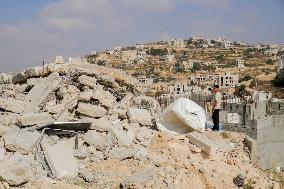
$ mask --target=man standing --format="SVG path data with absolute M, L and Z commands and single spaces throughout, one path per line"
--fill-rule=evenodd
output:
M 221 99 L 222 99 L 219 87 L 219 85 L 214 85 L 214 87 L 212 91 L 213 93 L 212 111 L 213 112 L 212 117 L 214 125 L 212 130 L 214 131 L 218 131 L 219 129 L 219 113 L 221 106 Z

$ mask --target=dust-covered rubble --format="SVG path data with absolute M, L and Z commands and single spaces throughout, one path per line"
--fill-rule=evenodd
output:
M 270 188 L 278 182 L 267 177 L 267 173 L 263 172 L 251 163 L 254 151 L 254 140 L 238 133 L 233 133 L 227 138 L 223 138 L 221 134 L 209 131 L 203 132 L 192 132 L 186 135 L 173 135 L 159 131 L 156 126 L 156 119 L 161 113 L 161 108 L 156 100 L 141 94 L 143 87 L 137 80 L 120 70 L 102 67 L 91 64 L 50 64 L 42 67 L 30 68 L 12 76 L 4 75 L 0 78 L 0 141 L 0 187 L 43 188 L 204 188 L 236 188 L 240 185 L 262 186 L 260 188 Z

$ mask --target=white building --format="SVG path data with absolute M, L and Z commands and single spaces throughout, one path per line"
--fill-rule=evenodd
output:
M 244 59 L 239 58 L 237 59 L 236 60 L 238 69 L 239 68 L 244 68 L 245 67 L 244 64 Z
M 183 61 L 182 64 L 185 70 L 189 70 L 193 68 L 193 62 L 191 61 Z
M 125 50 L 127 51 L 122 51 L 122 61 L 127 61 L 125 62 L 133 61 L 137 59 L 137 51 L 135 50 Z
M 279 51 L 278 48 L 271 48 L 267 49 L 264 53 L 264 54 L 269 55 L 276 55 L 278 52 Z
M 166 59 L 169 63 L 170 62 L 174 61 L 174 55 L 169 54 L 167 56 L 166 54 Z
M 144 45 L 142 44 L 136 44 L 135 47 L 137 49 L 144 49 Z
M 62 56 L 56 56 L 55 58 L 55 62 L 53 63 L 58 64 L 64 64 L 65 62 Z
M 187 94 L 190 93 L 190 88 L 188 84 L 188 82 L 184 81 L 177 81 L 174 85 L 169 87 L 169 93 L 173 95 Z
M 278 62 L 278 72 L 282 69 L 284 68 L 284 56 L 283 54 L 280 58 L 280 60 Z
M 224 47 L 227 48 L 231 48 L 232 46 L 232 45 L 231 41 L 226 40 L 225 42 L 224 40 Z
M 121 51 L 122 49 L 122 47 L 120 46 L 115 46 L 113 50 L 116 51 Z
M 218 85 L 222 88 L 226 88 L 235 87 L 239 84 L 238 81 L 239 79 L 238 74 L 234 75 L 229 73 L 224 73 L 226 74 L 219 75 L 218 81 Z
M 185 44 L 184 40 L 180 39 L 174 39 L 169 41 L 168 40 L 168 44 L 171 46 L 177 47 L 180 48 L 185 48 L 186 45 Z
M 139 82 L 146 85 L 152 85 L 153 83 L 153 79 L 149 78 L 148 78 L 145 76 L 139 76 L 138 79 Z

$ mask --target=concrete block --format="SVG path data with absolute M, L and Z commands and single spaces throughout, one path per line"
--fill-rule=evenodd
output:
M 40 133 L 36 132 L 37 131 L 33 132 L 22 130 L 7 130 L 3 136 L 4 141 L 5 145 L 5 148 L 11 151 L 12 151 L 18 152 L 22 154 L 27 154 L 32 152 L 37 142 L 40 138 Z
M 123 130 L 120 130 L 114 127 L 111 130 L 112 134 L 114 135 L 118 142 L 119 146 L 131 146 L 132 143 L 135 137 L 135 133 L 131 130 L 127 131 L 127 132 Z
M 84 136 L 84 140 L 88 145 L 92 145 L 93 146 L 97 149 L 100 150 L 104 149 L 106 144 L 106 137 L 99 133 L 93 130 L 91 130 L 87 132 Z
M 3 181 L 7 182 L 10 186 L 18 186 L 25 183 L 29 181 L 32 181 L 34 177 L 32 170 L 34 166 L 33 165 L 27 158 L 27 157 L 17 153 L 8 158 L 6 161 L 2 161 L 0 164 L 0 180 Z
M 44 112 L 40 113 L 26 113 L 19 116 L 19 122 L 20 126 L 24 127 L 29 126 L 40 124 L 49 123 L 53 120 L 51 115 L 47 112 Z
M 4 98 L 0 97 L 0 108 L 16 113 L 21 113 L 25 111 L 25 103 L 22 101 L 10 98 Z
M 212 153 L 214 153 L 218 151 L 224 152 L 228 152 L 233 150 L 235 148 L 229 143 L 218 141 L 213 140 L 209 138 L 204 134 L 195 131 L 185 135 L 189 138 L 189 142 L 195 145 L 203 151 L 210 155 Z
M 54 72 L 47 77 L 42 79 L 42 82 L 41 82 L 33 87 L 26 96 L 25 102 L 26 104 L 26 108 L 25 112 L 27 113 L 34 112 L 38 112 L 39 110 L 39 105 L 43 103 L 49 95 L 52 91 L 53 92 L 59 88 L 61 81 L 62 83 L 62 78 L 60 77 L 58 73 Z
M 95 99 L 99 100 L 99 102 L 103 105 L 107 107 L 112 107 L 116 102 L 116 98 L 109 92 L 104 90 L 102 86 L 98 85 L 94 90 L 94 92 L 92 98 Z
M 49 167 L 51 168 L 52 172 L 57 179 L 69 178 L 73 178 L 77 177 L 79 170 L 77 161 L 73 154 L 73 147 L 69 142 L 65 140 L 62 141 L 60 141 L 56 144 L 46 148 L 48 149 L 44 149 L 44 153 Z
M 92 119 L 91 122 L 92 120 L 92 124 L 90 128 L 91 130 L 95 130 L 104 132 L 105 131 L 109 131 L 112 127 L 112 125 L 111 121 L 104 117 L 97 119 Z
M 136 123 L 134 122 L 141 124 L 141 125 L 150 126 L 152 125 L 152 118 L 151 114 L 147 111 L 148 110 L 142 109 L 131 107 L 130 109 L 129 107 L 127 114 L 129 118 L 130 121 Z
M 111 159 L 115 159 L 124 160 L 130 158 L 134 158 L 138 152 L 140 150 L 136 148 L 119 147 L 114 147 L 116 148 L 112 148 L 108 153 L 108 157 Z
M 83 103 L 79 103 L 78 105 L 77 112 L 82 113 L 80 114 L 86 115 L 92 117 L 99 118 L 104 116 L 107 112 L 107 110 L 105 108 L 95 105 Z
M 96 78 L 87 76 L 86 75 L 82 75 L 78 78 L 78 82 L 83 85 L 87 86 L 91 88 L 94 88 L 96 85 L 96 80 L 97 82 Z

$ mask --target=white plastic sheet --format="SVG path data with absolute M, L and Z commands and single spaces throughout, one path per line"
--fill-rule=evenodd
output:
M 204 109 L 194 102 L 188 99 L 184 98 L 180 98 L 168 106 L 166 110 L 161 114 L 157 120 L 157 128 L 161 131 L 170 132 L 168 133 L 177 134 L 184 134 L 195 130 L 198 131 L 203 131 L 205 128 L 206 117 Z

